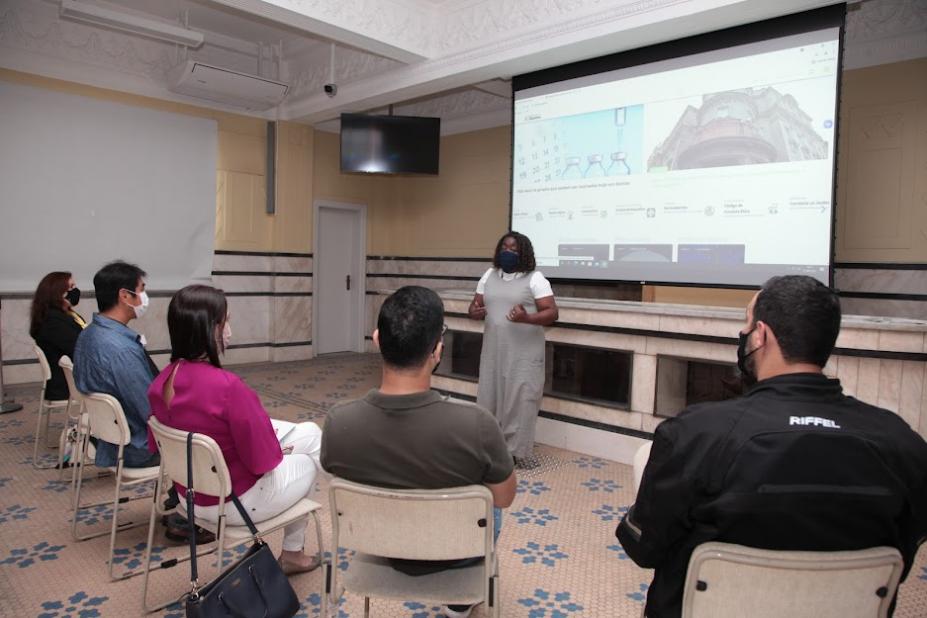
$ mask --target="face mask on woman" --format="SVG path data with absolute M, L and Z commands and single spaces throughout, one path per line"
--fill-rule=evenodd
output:
M 81 290 L 77 287 L 73 287 L 67 291 L 64 297 L 71 306 L 76 306 L 79 302 L 81 294 Z
M 502 250 L 499 255 L 499 264 L 504 273 L 514 273 L 518 265 L 519 257 L 517 253 L 509 250 Z

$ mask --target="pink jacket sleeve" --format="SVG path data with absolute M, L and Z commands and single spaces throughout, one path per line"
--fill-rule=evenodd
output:
M 239 458 L 249 471 L 256 475 L 261 475 L 275 468 L 282 460 L 282 451 L 269 417 L 262 405 L 256 393 L 236 377 L 231 377 L 229 387 L 229 395 L 227 401 L 227 414 L 231 435 Z

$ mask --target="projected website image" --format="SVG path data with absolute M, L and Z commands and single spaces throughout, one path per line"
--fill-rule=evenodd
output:
M 794 95 L 783 92 L 787 86 L 779 85 L 760 88 L 745 88 L 703 95 L 699 105 L 688 104 L 678 117 L 674 126 L 648 157 L 647 167 L 650 172 L 828 159 L 830 152 L 829 143 L 818 130 L 827 134 L 834 125 L 827 111 L 823 112 L 825 117 L 819 120 L 820 129 L 815 127 L 815 117 L 805 111 Z M 806 96 L 809 105 L 814 105 L 810 96 Z
M 514 175 L 516 186 L 527 187 L 540 184 L 638 174 L 643 171 L 643 105 L 634 105 L 532 122 L 516 127 L 515 146 Z
M 614 249 L 613 262 L 652 262 L 669 263 L 673 261 L 673 244 L 615 244 Z

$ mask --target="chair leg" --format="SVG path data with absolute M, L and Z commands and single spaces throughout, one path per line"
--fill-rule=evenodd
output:
M 148 601 L 148 591 L 151 567 L 151 554 L 158 507 L 158 497 L 161 480 L 159 479 L 151 509 L 144 562 L 143 605 L 144 609 L 148 612 L 152 612 L 160 608 L 150 607 Z
M 77 541 L 83 540 L 77 532 L 78 520 L 78 514 L 80 510 L 80 498 L 82 486 L 84 468 L 82 460 L 81 464 L 76 472 L 76 485 L 73 498 L 72 533 L 72 537 Z M 87 439 L 86 434 L 84 434 L 80 449 L 82 454 L 86 445 Z
M 216 570 L 217 577 L 224 570 L 225 562 L 225 522 L 226 518 L 224 514 L 221 514 L 218 523 L 217 547 Z M 193 533 L 195 534 L 195 528 Z
M 324 550 L 322 532 L 320 519 L 316 511 L 312 511 L 311 514 L 313 518 L 316 531 L 318 548 L 318 559 L 320 564 L 322 563 L 324 556 Z
M 122 478 L 122 474 L 124 462 L 121 458 L 117 464 L 114 499 L 112 509 L 112 515 L 110 535 L 109 560 L 109 574 L 112 581 L 118 579 L 114 574 L 114 554 L 116 535 L 118 528 L 118 519 Z
M 328 618 L 328 608 L 331 592 L 331 562 L 322 562 L 322 581 L 321 609 L 320 616 L 323 618 Z
M 78 424 L 78 433 L 75 445 L 75 452 L 73 456 L 71 471 L 71 486 L 70 491 L 71 493 L 72 507 L 75 503 L 75 496 L 77 479 L 78 473 L 83 471 L 85 452 L 84 447 L 85 435 L 80 431 L 80 427 Z
M 364 616 L 365 618 L 369 618 L 370 608 L 370 598 L 365 596 L 364 599 Z
M 501 609 L 500 604 L 501 592 L 499 588 L 499 580 L 498 576 L 494 576 L 491 578 L 492 586 L 490 614 L 493 618 L 499 618 L 501 615 Z
M 59 440 L 58 466 L 59 470 L 59 480 L 63 480 L 65 473 L 65 465 L 64 458 L 72 425 L 76 428 L 80 419 L 80 412 L 77 418 L 73 418 L 70 414 L 73 402 L 69 399 L 65 412 L 65 425 L 63 434 L 64 440 Z M 72 450 L 70 463 L 73 468 L 74 462 L 74 457 L 76 450 L 76 441 Z
M 39 400 L 39 407 L 37 415 L 37 423 L 36 432 L 34 440 L 33 459 L 32 464 L 35 469 L 45 469 L 51 466 L 42 466 L 38 464 L 39 443 L 43 435 L 43 418 L 46 422 L 44 423 L 45 431 L 44 437 L 47 439 L 47 419 L 48 411 L 44 397 L 44 387 Z

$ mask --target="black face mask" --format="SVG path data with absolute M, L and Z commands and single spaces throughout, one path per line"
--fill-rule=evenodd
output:
M 79 288 L 75 287 L 67 291 L 65 295 L 65 299 L 69 302 L 71 306 L 75 306 L 79 303 L 81 292 Z
M 739 333 L 737 352 L 737 366 L 741 374 L 745 386 L 749 388 L 757 382 L 757 377 L 754 370 L 749 366 L 747 361 L 749 357 L 757 351 L 759 347 L 755 348 L 748 353 L 746 350 L 746 345 L 749 337 L 756 329 L 755 325 L 751 330 L 746 333 Z
M 519 257 L 517 253 L 509 250 L 502 250 L 499 255 L 499 264 L 504 273 L 510 273 L 515 272 L 519 261 Z

